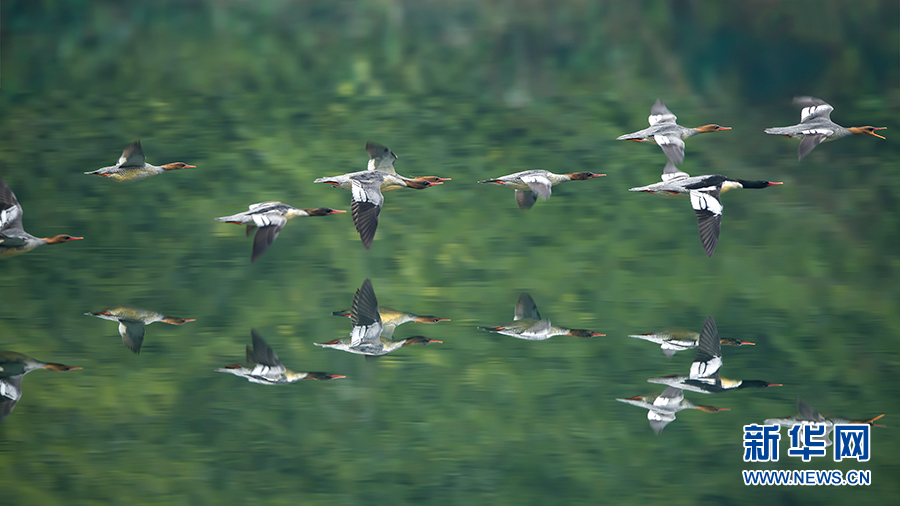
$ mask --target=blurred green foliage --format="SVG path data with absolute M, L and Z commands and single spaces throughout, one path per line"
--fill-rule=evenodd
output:
M 25 379 L 23 401 L 0 427 L 0 504 L 493 504 L 793 504 L 813 501 L 879 505 L 897 503 L 898 436 L 888 429 L 874 431 L 872 462 L 806 465 L 786 457 L 767 468 L 872 468 L 874 484 L 865 488 L 746 488 L 740 482 L 741 461 L 741 425 L 793 413 L 798 393 L 821 411 L 855 417 L 897 414 L 900 319 L 898 308 L 900 157 L 894 121 L 899 102 L 897 2 L 523 1 L 106 1 L 48 0 L 0 3 L 0 173 L 25 208 L 24 227 L 34 235 L 77 234 L 87 239 L 0 261 L 2 348 L 85 368 L 65 375 L 37 372 Z M 669 325 L 699 329 L 706 315 L 715 315 L 722 335 L 757 342 L 756 348 L 727 349 L 723 376 L 783 382 L 786 387 L 691 400 L 733 409 L 721 414 L 684 413 L 657 439 L 642 412 L 612 399 L 657 391 L 644 378 L 684 372 L 693 354 L 681 353 L 669 363 L 653 345 L 625 337 Z M 265 200 L 349 210 L 349 193 L 310 183 L 317 177 L 363 169 L 366 139 L 384 143 L 400 155 L 399 173 L 454 178 L 439 188 L 388 193 L 373 248 L 364 251 L 348 215 L 293 220 L 254 266 L 242 229 L 211 220 Z M 728 193 L 717 256 L 705 258 L 688 203 L 624 191 L 657 180 L 665 159 L 657 147 L 616 142 L 617 135 L 644 128 L 651 103 L 659 96 L 687 127 L 716 121 L 735 130 L 688 140 L 684 171 L 786 182 L 781 188 Z M 385 305 L 454 319 L 449 324 L 399 328 L 396 337 L 424 334 L 445 344 L 404 350 L 373 363 L 311 345 L 347 333 L 349 323 L 328 313 L 349 307 L 353 292 L 367 276 Z M 789 99 L 804 93 L 832 103 L 839 124 L 889 126 L 886 140 L 854 138 L 824 145 L 797 164 L 795 142 L 763 134 L 764 127 L 796 124 L 800 115 Z M 211 372 L 241 360 L 251 326 L 259 329 L 288 367 L 348 374 L 347 380 L 270 389 Z M 525 342 L 480 332 L 474 327 L 507 321 L 522 290 L 531 292 L 543 315 L 562 325 L 605 332 L 606 338 Z M 609 177 L 557 186 L 551 199 L 521 213 L 510 191 L 474 182 L 529 168 L 607 173 Z M 122 302 L 198 320 L 182 327 L 150 326 L 140 357 L 121 346 L 114 324 L 81 315 Z M 141 138 L 149 163 L 181 161 L 200 167 L 122 186 L 81 173 L 114 163 L 124 145 Z

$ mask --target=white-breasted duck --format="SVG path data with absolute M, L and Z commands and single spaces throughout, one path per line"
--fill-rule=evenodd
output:
M 515 173 L 497 178 L 479 181 L 478 182 L 498 185 L 514 189 L 517 204 L 522 209 L 530 209 L 539 197 L 546 200 L 550 198 L 552 191 L 552 186 L 568 181 L 577 180 L 585 180 L 597 177 L 602 177 L 606 174 L 595 174 L 591 172 L 581 172 L 558 174 L 542 169 L 534 169 Z
M 399 157 L 388 148 L 386 146 L 368 141 L 366 145 L 366 152 L 370 155 L 370 159 L 367 165 L 367 170 L 378 170 L 392 174 L 397 174 L 393 164 Z M 410 177 L 397 175 L 405 180 L 413 180 L 430 182 L 436 184 L 453 180 L 450 178 L 443 178 L 435 176 L 428 176 Z M 382 186 L 382 192 L 388 191 L 400 188 L 401 186 L 392 185 L 390 186 Z
M 648 119 L 650 127 L 633 133 L 619 136 L 616 140 L 628 140 L 640 142 L 646 142 L 659 145 L 670 161 L 676 165 L 680 165 L 684 158 L 684 140 L 697 134 L 717 131 L 730 130 L 732 127 L 723 127 L 716 124 L 709 124 L 694 128 L 687 128 L 676 124 L 677 117 L 667 109 L 662 100 L 658 99 L 651 109 L 651 113 Z
M 118 182 L 126 182 L 137 181 L 173 170 L 197 167 L 180 162 L 169 163 L 161 166 L 155 166 L 145 162 L 145 157 L 139 140 L 125 148 L 117 163 L 111 166 L 83 173 L 85 174 L 102 176 Z
M 385 339 L 391 339 L 396 327 L 403 324 L 411 322 L 430 324 L 435 324 L 439 322 L 451 321 L 452 319 L 440 318 L 430 315 L 419 315 L 379 305 L 379 313 L 383 327 L 381 337 Z M 332 314 L 335 316 L 351 317 L 351 310 L 333 311 Z
M 419 344 L 442 343 L 442 341 L 431 339 L 421 336 L 416 336 L 395 341 L 383 337 L 384 325 L 381 318 L 377 301 L 370 279 L 366 279 L 360 289 L 356 291 L 353 300 L 350 317 L 353 328 L 349 337 L 324 343 L 313 343 L 317 346 L 334 349 L 369 356 L 381 356 L 406 346 Z
M 739 188 L 748 188 L 757 189 L 784 184 L 780 182 L 771 182 L 763 180 L 752 181 L 733 178 L 720 175 L 707 175 L 691 177 L 686 173 L 677 169 L 671 161 L 665 166 L 661 182 L 641 187 L 630 188 L 629 191 L 668 195 L 688 195 L 698 220 L 699 231 L 701 242 L 708 257 L 712 257 L 716 249 L 721 225 L 723 206 L 720 200 L 720 195 L 729 190 Z
M 43 238 L 38 238 L 24 231 L 22 223 L 23 210 L 9 186 L 0 177 L 0 257 L 10 257 L 25 253 L 45 244 L 54 244 L 84 239 L 81 237 L 76 237 L 68 235 L 59 235 Z
M 89 316 L 94 316 L 102 319 L 119 322 L 118 329 L 124 345 L 135 353 L 139 353 L 145 335 L 145 326 L 157 322 L 161 322 L 173 325 L 182 325 L 187 322 L 192 322 L 197 320 L 166 316 L 158 312 L 126 306 L 119 306 L 100 311 L 83 313 Z
M 246 359 L 248 363 L 246 366 L 240 364 L 216 369 L 215 372 L 227 373 L 246 378 L 250 382 L 267 385 L 277 385 L 288 384 L 303 380 L 319 380 L 324 381 L 343 378 L 347 376 L 320 372 L 295 372 L 288 369 L 281 363 L 274 351 L 255 330 L 251 328 L 252 346 L 246 346 Z
M 68 366 L 56 363 L 48 363 L 40 361 L 20 353 L 8 351 L 0 351 L 0 423 L 12 412 L 22 395 L 21 383 L 24 375 L 36 369 L 44 369 L 64 372 L 83 368 Z
M 856 419 L 852 420 L 844 417 L 835 416 L 827 417 L 823 416 L 798 396 L 797 402 L 798 408 L 798 415 L 781 418 L 771 418 L 764 421 L 765 425 L 777 425 L 790 427 L 796 424 L 815 424 L 819 425 L 823 424 L 826 426 L 825 433 L 821 436 L 815 438 L 825 442 L 827 447 L 833 443 L 828 436 L 834 429 L 834 425 L 839 424 L 863 424 L 880 427 L 885 427 L 874 422 L 885 416 L 884 414 L 879 415 L 869 419 Z
M 668 327 L 655 332 L 636 335 L 629 335 L 629 337 L 641 339 L 659 344 L 665 355 L 670 358 L 677 352 L 697 348 L 699 344 L 699 334 L 684 328 Z M 720 344 L 725 345 L 734 346 L 753 345 L 756 343 L 730 338 L 720 338 Z
M 259 228 L 254 238 L 251 259 L 251 264 L 267 250 L 277 237 L 280 231 L 290 219 L 295 217 L 324 216 L 333 214 L 346 213 L 346 211 L 323 207 L 312 209 L 300 209 L 275 201 L 251 204 L 248 211 L 229 216 L 215 218 L 216 221 L 246 225 L 246 236 L 250 234 L 254 228 Z
M 606 335 L 582 329 L 571 329 L 551 324 L 550 320 L 542 319 L 534 301 L 528 293 L 522 293 L 517 301 L 514 311 L 514 320 L 497 326 L 477 327 L 482 330 L 527 340 L 545 340 L 554 336 L 563 335 L 586 338 Z
M 677 412 L 687 409 L 695 409 L 709 413 L 731 410 L 726 408 L 698 405 L 684 398 L 682 389 L 669 386 L 659 395 L 639 396 L 628 398 L 616 398 L 617 401 L 648 409 L 647 417 L 651 427 L 658 436 L 667 424 L 675 420 Z
M 719 370 L 723 362 L 722 358 L 720 341 L 715 321 L 712 317 L 708 317 L 705 322 L 699 338 L 698 350 L 688 375 L 673 375 L 648 379 L 650 383 L 662 384 L 700 393 L 720 393 L 725 391 L 748 388 L 763 388 L 782 385 L 758 380 L 733 380 L 720 377 Z
M 886 138 L 874 132 L 885 129 L 888 127 L 880 127 L 866 126 L 845 128 L 833 122 L 830 118 L 833 107 L 820 99 L 812 97 L 794 97 L 794 103 L 802 107 L 800 123 L 789 127 L 776 127 L 764 129 L 766 134 L 780 135 L 790 138 L 801 139 L 798 151 L 798 162 L 808 155 L 820 142 L 836 140 L 851 135 L 869 135 L 882 139 Z

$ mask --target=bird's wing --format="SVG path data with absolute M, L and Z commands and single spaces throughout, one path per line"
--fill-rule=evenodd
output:
M 651 114 L 648 118 L 648 121 L 651 126 L 661 123 L 676 123 L 677 117 L 667 109 L 661 99 L 658 99 L 651 109 Z
M 817 146 L 827 138 L 827 135 L 822 133 L 815 133 L 810 135 L 805 135 L 801 141 L 798 150 L 798 161 L 803 159 L 807 155 Z
M 366 151 L 370 156 L 370 160 L 368 166 L 368 170 L 378 170 L 392 174 L 396 174 L 394 166 L 394 162 L 398 157 L 389 149 L 382 145 L 370 142 L 367 142 L 366 147 Z
M 119 320 L 118 330 L 122 338 L 123 344 L 135 353 L 139 353 L 143 340 L 145 332 L 145 325 L 141 322 L 136 322 Z
M 672 421 L 676 419 L 675 413 L 667 412 L 662 412 L 650 409 L 647 416 L 651 427 L 657 435 L 661 434 L 662 430 Z
M 664 168 L 664 171 L 661 176 L 661 180 L 665 182 L 675 179 L 686 178 L 690 175 L 676 168 L 675 164 L 670 160 L 669 160 Z
M 717 373 L 722 364 L 721 346 L 715 321 L 712 317 L 708 317 L 705 322 L 699 338 L 698 350 L 690 369 L 689 378 L 694 379 L 710 378 Z
M 820 422 L 824 421 L 824 417 L 820 414 L 808 404 L 800 398 L 798 396 L 798 409 L 801 419 L 811 421 Z
M 684 397 L 682 389 L 671 386 L 667 388 L 654 400 L 653 405 L 662 408 L 673 408 L 680 404 Z
M 145 157 L 139 140 L 124 149 L 122 154 L 117 163 L 117 167 L 143 167 L 145 163 Z
M 380 339 L 388 340 L 392 340 L 393 334 L 397 326 L 393 324 L 384 324 L 382 330 L 380 334 Z
M 698 219 L 698 223 L 700 238 L 706 253 L 711 258 L 715 252 L 720 231 L 723 207 L 719 198 L 719 189 L 710 191 L 692 190 L 690 192 L 691 205 Z
M 525 318 L 529 318 L 537 320 L 541 320 L 541 318 L 535 303 L 528 293 L 522 293 L 517 301 L 514 312 L 514 320 L 519 320 Z
M 830 121 L 830 112 L 833 111 L 833 107 L 820 99 L 812 97 L 805 96 L 794 98 L 794 103 L 802 107 L 801 114 L 801 123 L 803 123 L 818 118 L 823 118 Z
M 552 190 L 551 191 L 552 183 L 546 176 L 536 175 L 526 175 L 521 177 L 521 179 L 539 198 L 546 199 L 550 198 Z
M 0 422 L 12 412 L 22 394 L 21 389 L 21 385 L 22 375 L 18 375 L 0 379 Z
M 273 349 L 267 343 L 254 329 L 251 329 L 252 347 L 248 346 L 246 352 L 247 361 L 267 366 L 271 368 L 273 372 L 284 372 L 285 368 L 281 363 Z M 274 371 L 279 368 L 281 371 Z
M 251 259 L 251 263 L 255 262 L 257 258 L 263 254 L 274 241 L 277 237 L 280 231 L 285 225 L 287 220 L 283 216 L 272 214 L 260 215 L 263 216 L 269 216 L 271 225 L 261 226 L 254 237 Z M 248 234 L 250 229 L 248 224 Z M 254 220 L 256 223 L 256 216 Z
M 377 299 L 370 279 L 367 278 L 364 282 L 360 289 L 356 291 L 351 308 L 351 322 L 354 326 L 363 325 L 369 325 L 376 322 L 381 323 L 381 319 Z
M 529 209 L 533 206 L 537 199 L 537 195 L 533 191 L 519 190 L 515 190 L 515 195 L 516 201 L 518 205 L 521 209 Z
M 0 231 L 11 229 L 23 229 L 21 220 L 23 211 L 10 187 L 0 177 Z
M 351 205 L 351 214 L 356 229 L 360 235 L 361 241 L 366 249 L 370 248 L 377 228 L 380 212 L 383 202 L 383 196 L 380 189 L 380 184 L 376 182 L 363 183 L 355 179 L 351 183 L 352 200 Z
M 684 141 L 679 137 L 673 134 L 667 135 L 659 134 L 655 134 L 654 139 L 672 163 L 679 165 L 684 161 Z

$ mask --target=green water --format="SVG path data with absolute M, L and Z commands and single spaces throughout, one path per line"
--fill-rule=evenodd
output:
M 0 348 L 85 369 L 62 374 L 40 370 L 27 376 L 17 410 L 0 424 L 0 504 L 657 504 L 894 504 L 900 497 L 897 423 L 900 241 L 900 155 L 894 118 L 900 105 L 897 2 L 717 2 L 289 1 L 97 2 L 2 2 L 0 16 L 0 173 L 25 209 L 24 228 L 36 236 L 70 233 L 86 239 L 0 260 Z M 398 154 L 397 172 L 454 179 L 433 189 L 388 193 L 372 250 L 364 251 L 348 214 L 291 220 L 265 255 L 250 265 L 251 241 L 239 227 L 213 221 L 265 200 L 349 210 L 350 194 L 311 180 L 365 168 L 367 140 L 385 144 Z M 646 378 L 688 372 L 692 351 L 667 360 L 656 345 L 626 337 L 674 325 L 699 331 L 707 315 L 715 316 L 721 336 L 756 342 L 756 347 L 724 348 L 723 376 L 784 383 L 783 387 L 686 398 L 732 410 L 713 414 L 685 410 L 658 438 L 649 428 L 645 411 L 613 400 L 663 390 Z M 658 147 L 615 141 L 616 136 L 641 129 L 657 96 L 689 127 L 713 122 L 735 128 L 687 140 L 685 172 L 784 181 L 783 187 L 728 192 L 717 255 L 706 259 L 688 201 L 625 191 L 657 181 L 665 160 Z M 871 462 L 788 458 L 785 430 L 779 463 L 744 464 L 741 426 L 795 413 L 798 394 L 822 412 L 862 419 L 887 413 L 873 433 Z M 311 345 L 345 336 L 350 323 L 329 313 L 348 308 L 363 279 L 371 277 L 380 304 L 451 319 L 448 323 L 400 326 L 395 339 L 420 334 L 444 343 L 406 348 L 376 361 Z M 884 140 L 868 137 L 823 144 L 798 164 L 795 141 L 762 133 L 765 127 L 793 125 L 800 117 L 790 98 L 802 94 L 827 99 L 838 124 L 888 126 Z M 255 327 L 289 368 L 346 374 L 346 379 L 267 388 L 212 370 L 241 361 Z M 606 333 L 607 337 L 526 342 L 476 329 L 508 321 L 520 291 L 530 292 L 543 316 L 560 325 Z M 551 199 L 521 212 L 509 190 L 475 182 L 530 168 L 607 173 L 607 177 L 556 186 Z M 744 487 L 740 469 L 871 469 L 869 487 Z M 82 315 L 122 303 L 198 320 L 182 326 L 149 325 L 140 356 L 123 347 L 114 323 Z M 179 161 L 198 166 L 129 185 L 81 174 L 113 163 L 126 145 L 139 138 L 151 164 Z

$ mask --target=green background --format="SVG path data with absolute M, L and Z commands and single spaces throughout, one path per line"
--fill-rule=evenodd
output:
M 897 2 L 523 1 L 108 1 L 3 1 L 0 13 L 0 173 L 25 208 L 24 227 L 37 237 L 69 233 L 86 239 L 0 261 L 0 348 L 85 368 L 68 374 L 37 371 L 24 381 L 24 398 L 0 427 L 0 504 L 647 504 L 900 503 L 898 421 L 900 196 L 898 8 Z M 239 227 L 212 221 L 264 200 L 349 210 L 349 192 L 311 183 L 314 178 L 364 169 L 366 140 L 385 144 L 398 154 L 399 173 L 454 178 L 438 188 L 388 193 L 372 250 L 364 251 L 348 214 L 291 221 L 265 255 L 250 265 L 251 242 Z M 784 387 L 687 398 L 732 410 L 713 414 L 686 410 L 656 438 L 643 411 L 613 399 L 662 391 L 645 378 L 687 372 L 693 352 L 666 359 L 656 346 L 626 336 L 676 325 L 699 331 L 707 314 L 716 317 L 721 336 L 757 342 L 756 347 L 726 348 L 722 376 L 784 383 Z M 717 255 L 705 258 L 688 201 L 626 192 L 627 188 L 657 182 L 665 160 L 658 147 L 614 141 L 618 135 L 641 129 L 657 96 L 689 127 L 714 122 L 735 129 L 689 139 L 683 171 L 785 182 L 784 186 L 728 193 Z M 785 430 L 778 463 L 742 463 L 742 425 L 795 413 L 798 394 L 820 411 L 859 419 L 887 413 L 873 435 L 871 462 L 788 458 Z M 369 276 L 382 305 L 453 319 L 452 323 L 401 326 L 394 337 L 423 334 L 444 344 L 407 348 L 376 361 L 311 345 L 345 336 L 350 323 L 329 313 L 349 306 L 355 289 Z M 763 128 L 798 123 L 794 95 L 816 95 L 834 106 L 833 120 L 845 126 L 888 126 L 886 141 L 864 136 L 822 145 L 798 164 L 795 141 L 763 134 Z M 268 388 L 211 371 L 241 361 L 253 327 L 259 330 L 288 368 L 347 374 L 347 379 Z M 509 320 L 519 292 L 530 291 L 543 316 L 561 325 L 607 333 L 607 337 L 526 342 L 475 329 Z M 607 173 L 607 177 L 557 186 L 551 199 L 521 212 L 510 191 L 475 181 L 531 168 Z M 869 487 L 744 487 L 740 469 L 871 469 Z M 82 315 L 122 303 L 198 320 L 181 327 L 151 325 L 140 356 L 123 348 L 113 323 Z M 185 162 L 199 167 L 124 185 L 81 173 L 113 164 L 125 146 L 139 138 L 150 163 Z

